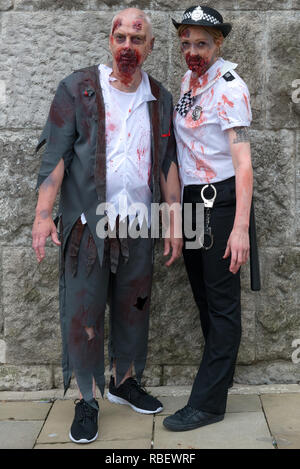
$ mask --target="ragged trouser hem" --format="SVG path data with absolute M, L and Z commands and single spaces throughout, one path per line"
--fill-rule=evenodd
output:
M 94 241 L 87 225 L 81 226 L 79 220 L 74 226 L 66 243 L 60 279 L 60 306 L 63 355 L 62 362 L 65 394 L 69 387 L 71 378 L 74 372 L 81 395 L 87 401 L 93 400 L 93 377 L 103 397 L 105 388 L 104 367 L 104 321 L 106 305 L 108 300 L 108 291 L 110 295 L 109 360 L 112 369 L 113 356 L 116 360 L 117 386 L 133 363 L 137 379 L 141 379 L 146 361 L 149 324 L 149 315 L 153 265 L 153 244 L 151 238 L 128 239 L 129 257 L 124 260 L 120 249 L 119 262 L 115 274 L 111 272 L 110 263 L 107 262 L 100 266 Z

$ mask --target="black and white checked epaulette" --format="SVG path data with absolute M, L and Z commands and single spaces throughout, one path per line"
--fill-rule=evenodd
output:
M 184 94 L 175 107 L 176 111 L 183 117 L 187 117 L 186 116 L 193 105 L 194 101 L 195 101 L 195 97 L 191 97 L 191 90 L 188 91 L 188 92 Z

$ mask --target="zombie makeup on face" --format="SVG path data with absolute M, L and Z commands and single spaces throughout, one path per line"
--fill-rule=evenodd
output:
M 214 58 L 214 54 L 216 47 L 215 43 L 212 37 L 208 34 L 200 34 L 199 38 L 199 32 L 191 30 L 189 28 L 183 31 L 180 37 L 181 43 L 181 50 L 185 57 L 186 62 L 190 70 L 191 70 L 199 76 L 203 75 L 208 69 L 212 64 Z
M 187 64 L 190 70 L 195 73 L 199 76 L 203 75 L 208 69 L 210 65 L 209 59 L 203 58 L 199 55 L 192 55 L 188 52 L 185 57 L 186 61 Z
M 142 20 L 137 20 L 133 22 L 133 29 L 137 31 L 141 31 L 143 27 L 143 23 Z
M 124 48 L 119 50 L 116 55 L 116 60 L 118 67 L 119 71 L 122 73 L 129 74 L 133 74 L 135 71 L 140 62 L 140 55 L 138 51 L 133 49 L 128 48 Z
M 185 29 L 182 34 L 181 37 L 185 38 L 189 38 L 191 33 L 190 30 L 191 29 Z
M 122 24 L 122 23 L 121 19 L 116 19 L 113 25 L 111 35 L 113 36 L 115 32 Z

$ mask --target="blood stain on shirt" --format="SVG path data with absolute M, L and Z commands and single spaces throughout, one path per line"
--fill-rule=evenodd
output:
M 194 175 L 202 180 L 205 180 L 205 182 L 209 183 L 212 179 L 216 177 L 216 173 L 213 169 L 204 159 L 200 158 L 197 154 L 197 149 L 195 149 L 195 141 L 191 141 L 189 148 L 185 143 L 181 142 L 184 148 L 186 148 L 191 159 L 194 160 L 196 168 L 195 167 Z M 201 146 L 201 151 L 204 157 L 204 149 L 202 145 Z
M 207 85 L 208 83 L 208 73 L 205 73 L 201 79 L 200 86 L 203 87 Z
M 222 98 L 225 106 L 225 104 L 229 105 L 232 109 L 234 107 L 234 103 L 231 101 L 230 101 L 223 93 Z
M 248 99 L 245 93 L 243 93 L 244 100 L 247 108 L 248 116 L 250 116 L 250 111 Z
M 110 123 L 108 127 L 108 130 L 112 132 L 116 130 L 116 125 L 112 123 Z

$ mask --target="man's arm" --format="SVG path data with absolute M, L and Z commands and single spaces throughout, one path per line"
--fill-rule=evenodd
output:
M 231 262 L 229 270 L 234 274 L 238 272 L 240 266 L 246 263 L 249 257 L 249 222 L 253 188 L 253 173 L 251 159 L 250 141 L 247 127 L 237 127 L 228 130 L 229 141 L 233 164 L 234 165 L 236 181 L 236 211 L 233 228 L 229 238 L 224 256 L 226 259 L 231 253 Z
M 61 244 L 58 239 L 56 227 L 52 218 L 52 212 L 56 197 L 62 183 L 64 175 L 64 161 L 62 158 L 56 167 L 40 186 L 35 218 L 32 231 L 32 246 L 35 251 L 38 262 L 41 262 L 45 256 L 45 246 L 47 238 L 51 236 L 53 242 L 57 245 Z
M 170 259 L 166 262 L 165 266 L 170 266 L 175 260 L 181 256 L 183 241 L 182 243 L 181 211 L 180 207 L 181 197 L 181 190 L 177 165 L 172 161 L 166 178 L 163 171 L 161 171 L 160 176 L 161 190 L 163 201 L 167 203 L 170 207 L 173 205 L 174 210 L 169 211 L 170 219 L 170 237 L 164 239 L 164 256 L 167 256 L 170 252 L 171 247 L 172 249 L 172 254 Z

